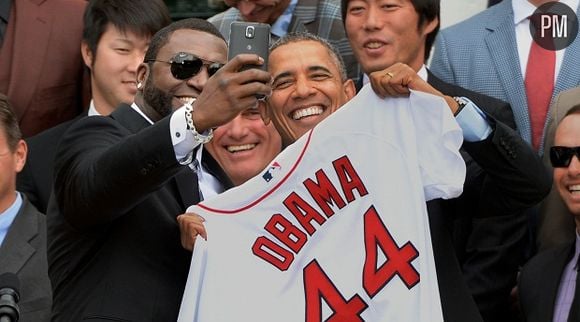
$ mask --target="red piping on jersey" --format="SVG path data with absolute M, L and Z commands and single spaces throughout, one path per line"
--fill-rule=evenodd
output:
M 201 203 L 197 204 L 200 208 L 213 212 L 223 214 L 232 214 L 247 210 L 251 208 L 262 201 L 271 194 L 285 182 L 288 178 L 295 170 L 302 159 L 310 142 L 312 134 L 315 130 L 313 128 L 309 133 L 305 144 L 298 158 L 295 163 L 290 170 L 283 179 L 270 190 L 266 192 L 266 193 L 256 200 L 248 205 L 237 209 L 231 210 L 224 210 L 211 208 Z

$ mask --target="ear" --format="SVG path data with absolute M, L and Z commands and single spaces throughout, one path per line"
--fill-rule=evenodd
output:
M 27 145 L 25 141 L 21 139 L 17 144 L 15 152 L 15 171 L 18 173 L 22 170 L 26 162 L 27 154 Z
M 439 24 L 439 20 L 436 16 L 433 20 L 425 22 L 424 25 L 423 31 L 423 35 L 425 36 L 432 32 Z
M 356 88 L 353 80 L 352 79 L 348 79 L 343 83 L 344 93 L 346 97 L 346 101 L 348 101 L 353 98 L 356 94 Z
M 91 51 L 86 41 L 82 41 L 81 44 L 81 53 L 84 63 L 88 68 L 92 70 L 94 59 L 93 53 Z
M 142 63 L 138 66 L 137 71 L 136 79 L 138 86 L 138 91 L 142 91 L 143 90 L 143 86 L 146 84 L 147 80 L 150 75 L 150 68 L 149 64 L 145 63 Z M 141 84 L 141 86 L 138 85 Z

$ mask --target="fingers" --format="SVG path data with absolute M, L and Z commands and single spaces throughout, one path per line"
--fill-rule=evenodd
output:
M 262 120 L 267 127 L 270 124 L 271 120 L 270 115 L 268 111 L 268 105 L 265 100 L 259 100 L 258 103 L 258 109 Z
M 204 224 L 205 219 L 202 217 L 194 213 L 184 213 L 186 214 L 179 215 L 177 219 L 180 231 L 180 238 L 182 246 L 186 249 L 192 251 L 195 243 L 195 241 L 198 235 L 207 240 L 207 233 Z
M 404 96 L 408 95 L 411 89 L 414 90 L 424 92 L 443 97 L 443 94 L 431 86 L 427 81 L 423 79 L 408 65 L 400 63 L 397 63 L 383 70 L 372 73 L 369 76 L 373 90 L 382 98 L 389 96 Z
M 257 97 L 262 97 L 271 95 L 271 77 L 269 73 L 261 69 L 253 68 L 237 72 L 237 70 L 248 63 L 259 64 L 263 64 L 263 59 L 254 54 L 244 54 L 237 56 L 229 62 L 214 75 L 208 79 L 200 95 L 196 101 L 194 119 L 195 126 L 203 130 L 218 127 L 228 122 L 238 115 L 240 112 L 257 106 L 258 101 Z
M 264 96 L 271 96 L 270 73 L 254 68 L 247 70 L 231 74 L 227 77 L 220 77 L 218 80 L 218 86 L 221 91 L 227 91 L 233 97 L 239 98 L 254 97 L 259 95 Z
M 371 73 L 370 77 L 371 85 L 377 95 L 383 98 L 389 96 L 405 96 L 409 94 L 409 85 L 417 76 L 415 71 L 405 64 L 398 63 L 383 70 Z
M 237 72 L 242 69 L 246 65 L 253 65 L 262 66 L 264 63 L 264 59 L 254 54 L 239 54 L 230 60 L 227 64 L 222 67 L 225 71 L 232 72 Z

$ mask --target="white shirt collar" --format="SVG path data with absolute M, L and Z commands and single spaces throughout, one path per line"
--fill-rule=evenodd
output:
M 154 124 L 154 122 L 148 117 L 144 114 L 137 104 L 133 102 L 131 106 L 131 107 L 136 111 L 145 119 L 151 124 Z
M 282 14 L 271 26 L 271 33 L 276 36 L 280 38 L 284 36 L 288 33 L 288 29 L 292 19 L 294 10 L 297 4 L 298 0 L 291 0 L 288 6 Z
M 425 81 L 427 81 L 428 75 L 427 70 L 425 65 L 423 64 L 417 73 L 420 78 Z
M 512 0 L 512 6 L 514 14 L 514 24 L 516 25 L 520 23 L 532 15 L 536 8 L 533 4 L 526 0 Z M 575 12 L 577 11 L 579 0 L 560 0 L 560 2 L 569 6 Z
M 99 116 L 101 115 L 97 110 L 94 104 L 94 101 L 95 100 L 91 99 L 88 111 L 88 116 Z

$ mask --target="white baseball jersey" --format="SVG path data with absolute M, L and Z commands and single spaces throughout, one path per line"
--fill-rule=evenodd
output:
M 367 86 L 352 100 L 284 151 L 259 175 L 242 185 L 187 210 L 204 216 L 209 240 L 197 239 L 178 322 L 285 321 L 347 321 L 443 321 L 425 203 L 425 199 L 456 197 L 461 193 L 465 175 L 465 165 L 458 151 L 462 142 L 462 133 L 442 98 L 414 91 L 409 98 L 390 98 L 382 100 Z

